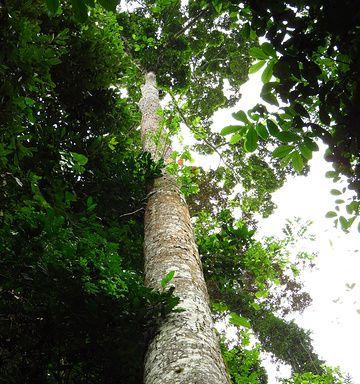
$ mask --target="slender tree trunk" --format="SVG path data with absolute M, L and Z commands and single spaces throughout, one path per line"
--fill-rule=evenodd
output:
M 187 205 L 178 188 L 174 179 L 167 174 L 155 180 L 147 205 L 145 216 L 145 279 L 147 286 L 156 289 L 161 289 L 160 282 L 170 271 L 175 271 L 175 276 L 171 282 L 175 287 L 175 294 L 181 299 L 180 306 L 184 312 L 170 314 L 164 321 L 158 333 L 150 344 L 146 355 L 144 379 L 144 384 L 228 384 L 229 380 L 222 358 L 210 311 L 208 294 L 203 275 L 201 263 L 195 241 Z M 142 87 L 142 98 L 139 104 L 142 114 L 142 131 L 143 149 L 151 153 L 155 161 L 161 157 L 167 158 L 170 152 L 165 133 L 161 131 L 161 119 L 158 113 L 160 106 L 154 73 L 147 73 L 146 82 Z

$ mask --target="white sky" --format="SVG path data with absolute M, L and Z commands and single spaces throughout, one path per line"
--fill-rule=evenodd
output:
M 301 176 L 292 177 L 282 188 L 273 194 L 273 198 L 278 207 L 273 215 L 266 219 L 262 219 L 259 224 L 259 231 L 265 236 L 281 236 L 281 230 L 284 226 L 286 218 L 299 217 L 313 221 L 311 233 L 316 234 L 315 247 L 318 252 L 317 269 L 306 273 L 304 277 L 306 290 L 310 293 L 314 303 L 305 310 L 303 314 L 295 316 L 296 322 L 301 326 L 312 331 L 313 344 L 316 352 L 330 366 L 339 366 L 341 370 L 351 375 L 355 384 L 360 384 L 360 270 L 359 235 L 354 224 L 351 234 L 345 234 L 339 229 L 333 228 L 332 220 L 324 217 L 327 211 L 334 209 L 334 197 L 330 193 L 330 189 L 337 188 L 330 179 L 325 178 L 325 172 L 331 169 L 331 165 L 323 159 L 324 146 L 320 146 L 320 151 L 315 153 L 310 163 L 311 171 L 307 177 Z M 235 108 L 228 110 L 222 110 L 215 113 L 213 129 L 219 132 L 224 126 L 234 123 L 231 113 L 240 109 L 247 110 L 253 107 L 261 100 L 259 96 L 261 88 L 260 72 L 250 76 L 250 80 L 241 87 L 242 98 Z M 195 156 L 196 163 L 206 167 L 216 167 L 219 162 L 217 154 L 210 157 Z M 274 384 L 278 382 L 276 369 L 269 367 L 269 383 Z M 185 135 L 184 144 L 194 143 L 189 136 Z M 287 369 L 282 369 L 279 374 L 286 375 Z M 174 149 L 180 148 L 178 143 Z

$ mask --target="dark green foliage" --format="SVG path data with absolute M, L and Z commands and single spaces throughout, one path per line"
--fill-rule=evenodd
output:
M 139 120 L 138 111 L 108 86 L 132 76 L 117 35 L 119 30 L 115 20 L 94 10 L 90 17 L 94 22 L 85 27 L 77 24 L 68 14 L 69 10 L 63 6 L 61 14 L 49 20 L 42 2 L 6 1 L 1 10 L 1 122 L 0 259 L 0 314 L 0 381 L 5 383 L 139 383 L 142 378 L 143 357 L 148 340 L 163 317 L 176 305 L 177 301 L 170 293 L 156 293 L 144 287 L 142 275 L 142 209 L 146 199 L 146 185 L 161 172 L 161 164 L 153 164 L 148 154 L 140 154 L 138 133 L 134 129 Z
M 360 49 L 360 6 L 357 0 L 335 1 L 284 1 L 270 0 L 259 2 L 255 0 L 249 0 L 244 2 L 240 15 L 248 29 L 258 36 L 265 37 L 268 41 L 250 50 L 251 56 L 258 61 L 249 69 L 252 74 L 266 64 L 262 77 L 263 85 L 261 96 L 265 102 L 278 106 L 280 98 L 285 105 L 280 112 L 266 113 L 264 118 L 269 119 L 272 115 L 281 129 L 270 133 L 282 148 L 283 143 L 292 145 L 288 153 L 275 153 L 286 164 L 291 163 L 296 172 L 301 172 L 307 162 L 312 156 L 312 152 L 317 150 L 314 140 L 322 140 L 328 147 L 325 156 L 326 160 L 332 162 L 335 170 L 333 180 L 338 181 L 342 175 L 347 179 L 348 188 L 356 193 L 348 202 L 352 206 L 341 213 L 334 215 L 334 223 L 347 232 L 359 214 L 360 168 L 359 158 L 360 148 L 359 132 L 360 100 Z M 336 210 L 340 211 L 341 206 L 337 206 Z

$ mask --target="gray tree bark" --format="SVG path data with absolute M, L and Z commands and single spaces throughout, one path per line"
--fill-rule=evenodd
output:
M 175 287 L 175 293 L 180 299 L 180 306 L 185 311 L 170 314 L 164 321 L 157 334 L 149 346 L 145 360 L 144 384 L 229 384 L 229 380 L 220 351 L 218 338 L 215 332 L 209 305 L 209 299 L 203 275 L 201 262 L 195 242 L 193 230 L 187 205 L 172 177 L 166 174 L 155 180 L 145 211 L 145 238 L 144 243 L 145 265 L 145 284 L 153 289 L 161 289 L 161 281 L 170 271 L 175 271 L 175 276 L 171 282 Z M 162 157 L 166 160 L 171 151 L 166 138 L 166 133 L 161 124 L 159 96 L 154 73 L 147 73 L 145 85 L 142 86 L 142 97 L 139 104 L 142 114 L 142 131 L 143 149 L 151 153 L 153 159 L 157 160 Z

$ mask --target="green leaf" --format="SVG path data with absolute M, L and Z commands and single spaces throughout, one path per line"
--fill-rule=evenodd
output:
M 295 151 L 294 151 L 291 156 L 291 158 L 292 164 L 294 168 L 297 172 L 301 172 L 303 168 L 304 164 L 303 165 L 303 160 L 299 152 Z
M 86 164 L 88 162 L 88 158 L 85 155 L 73 152 L 71 152 L 71 154 L 76 162 L 80 165 L 82 166 Z
M 273 68 L 275 63 L 274 61 L 270 61 L 267 66 L 264 70 L 262 74 L 261 79 L 264 84 L 269 82 L 270 81 L 273 74 Z
M 279 104 L 275 95 L 269 92 L 270 93 L 263 93 L 261 94 L 261 98 L 266 102 L 272 105 L 279 106 Z
M 336 189 L 331 189 L 330 193 L 335 196 L 343 194 L 340 192 L 342 191 L 340 191 Z
M 215 311 L 220 312 L 224 312 L 228 311 L 229 308 L 228 307 L 225 303 L 221 302 L 216 302 L 218 303 L 213 303 L 212 306 Z
M 310 160 L 312 157 L 312 151 L 304 144 L 300 144 L 299 147 L 299 149 L 302 155 L 305 159 Z
M 262 99 L 269 103 L 274 105 L 279 106 L 279 104 L 276 97 L 272 92 L 277 85 L 275 82 L 268 82 L 263 85 L 260 96 L 261 96 Z
M 259 123 L 256 126 L 256 130 L 258 134 L 263 140 L 267 140 L 269 136 L 269 134 L 266 128 L 263 124 Z
M 277 57 L 276 56 L 276 52 L 273 46 L 268 42 L 264 42 L 261 46 L 262 51 L 269 56 Z
M 359 202 L 357 201 L 353 201 L 347 205 L 346 206 L 346 210 L 348 214 L 356 213 L 358 210 L 359 206 Z
M 273 157 L 282 158 L 289 154 L 294 148 L 294 146 L 290 145 L 282 145 L 278 147 L 272 152 Z
M 233 311 L 230 315 L 230 323 L 236 326 L 242 326 L 247 328 L 251 328 L 250 322 L 245 318 L 241 316 L 234 312 Z
M 348 221 L 345 217 L 341 216 L 339 218 L 340 225 L 341 223 L 341 227 L 345 232 L 350 226 Z
M 231 138 L 229 141 L 229 143 L 233 145 L 240 141 L 243 137 L 243 134 L 237 133 L 235 133 Z
M 326 213 L 325 217 L 328 218 L 332 218 L 337 216 L 337 213 L 333 211 L 330 211 Z
M 70 1 L 72 5 L 75 16 L 77 20 L 81 22 L 85 22 L 87 19 L 88 15 L 87 11 L 87 7 L 84 1 L 82 0 L 70 0 Z
M 237 112 L 232 114 L 233 117 L 237 120 L 244 122 L 245 124 L 249 124 L 250 123 L 245 112 L 240 110 L 240 111 Z
M 247 132 L 245 137 L 244 148 L 247 152 L 252 152 L 257 148 L 258 142 L 258 135 L 256 131 L 253 127 L 250 127 Z
M 50 13 L 54 15 L 58 9 L 59 5 L 59 0 L 46 0 L 46 4 L 48 9 Z
M 253 47 L 249 49 L 249 55 L 257 59 L 263 60 L 268 58 L 268 55 L 265 53 L 264 53 L 262 49 L 258 47 Z
M 258 298 L 264 298 L 268 297 L 269 292 L 267 291 L 262 290 L 257 292 L 256 291 L 255 296 Z
M 161 281 L 160 283 L 163 288 L 172 280 L 175 274 L 175 271 L 170 271 Z
M 264 60 L 261 60 L 259 61 L 251 66 L 250 66 L 249 70 L 249 74 L 251 74 L 255 73 L 259 70 L 264 66 L 265 62 Z
M 118 0 L 98 0 L 99 2 L 106 10 L 115 12 L 116 8 L 116 7 L 119 2 Z
M 311 139 L 307 137 L 305 137 L 304 140 L 304 145 L 305 145 L 312 151 L 318 151 L 319 149 L 318 145 Z
M 277 125 L 271 120 L 270 119 L 266 122 L 268 130 L 272 136 L 277 137 L 278 132 L 279 134 L 279 129 Z
M 335 202 L 337 204 L 341 204 L 345 203 L 345 201 L 341 199 L 336 199 Z
M 238 131 L 242 128 L 242 126 L 236 125 L 230 125 L 225 127 L 221 130 L 220 134 L 223 136 L 230 135 L 228 134 L 234 133 Z
M 279 132 L 275 135 L 274 136 L 278 138 L 280 141 L 285 142 L 289 142 L 298 141 L 299 139 L 298 135 L 290 131 L 283 131 Z
M 335 171 L 330 171 L 326 172 L 325 176 L 328 178 L 333 178 L 337 176 L 339 174 Z

